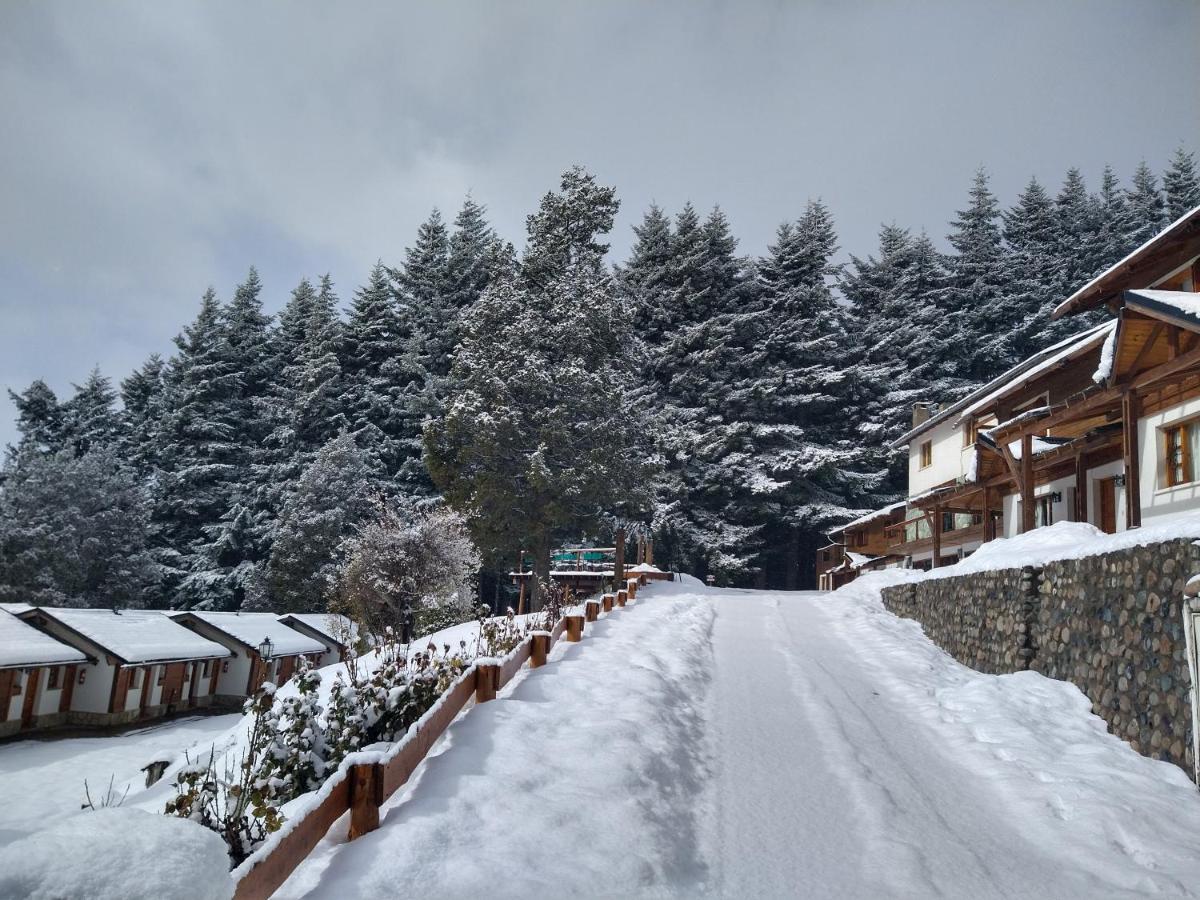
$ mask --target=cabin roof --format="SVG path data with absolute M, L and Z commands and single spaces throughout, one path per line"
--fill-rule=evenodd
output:
M 993 390 L 970 403 L 961 410 L 959 421 L 985 408 L 996 401 L 1026 386 L 1039 377 L 1058 366 L 1078 358 L 1103 344 L 1116 329 L 1117 321 L 1113 319 L 1061 342 L 1042 355 L 1039 362 L 1007 379 Z
M 1127 307 L 1143 311 L 1156 317 L 1175 321 L 1182 326 L 1195 331 L 1200 325 L 1200 293 L 1161 290 L 1139 289 L 1125 292 L 1125 302 Z
M 1113 326 L 1108 322 L 1067 338 L 1030 356 L 991 381 L 973 391 L 954 403 L 947 406 L 929 419 L 906 432 L 890 444 L 894 449 L 911 443 L 914 438 L 936 426 L 958 413 L 1006 387 L 1014 379 L 1026 373 L 1059 354 L 1105 329 Z
M 230 657 L 229 649 L 204 638 L 174 622 L 158 610 L 122 610 L 37 607 L 24 617 L 43 616 L 56 621 L 70 631 L 126 663 L 150 663 L 198 659 Z
M 357 628 L 350 618 L 340 614 L 328 613 L 287 613 L 276 617 L 283 623 L 291 628 L 295 623 L 303 626 L 337 644 L 343 643 L 343 639 L 348 635 L 351 642 L 357 638 Z
M 827 532 L 830 536 L 844 532 L 851 528 L 866 524 L 889 515 L 898 510 L 902 509 L 906 506 L 907 500 L 900 500 L 884 507 L 870 512 Z
M 42 632 L 18 618 L 10 612 L 0 609 L 0 669 L 7 668 L 74 663 L 86 661 L 87 657 L 81 651 Z
M 193 617 L 236 641 L 245 648 L 257 650 L 265 638 L 270 638 L 274 655 L 281 656 L 316 653 L 324 653 L 327 649 L 325 645 L 282 622 L 275 613 L 219 612 L 190 610 L 165 614 L 175 619 Z
M 1095 308 L 1129 288 L 1133 279 L 1152 282 L 1168 274 L 1200 251 L 1200 205 L 1188 212 L 1079 289 L 1056 307 L 1051 315 L 1053 319 Z M 1170 250 L 1174 246 L 1178 247 L 1177 253 Z

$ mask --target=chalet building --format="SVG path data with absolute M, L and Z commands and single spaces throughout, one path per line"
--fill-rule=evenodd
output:
M 818 589 L 833 590 L 854 579 L 860 573 L 900 564 L 905 560 L 891 551 L 892 538 L 888 529 L 903 522 L 907 503 L 900 501 L 856 519 L 827 533 L 831 543 L 819 549 L 817 556 Z
M 158 614 L 223 647 L 226 653 L 215 682 L 215 702 L 232 705 L 239 704 L 259 689 L 265 681 L 278 685 L 288 680 L 297 668 L 301 657 L 308 657 L 314 664 L 330 651 L 326 644 L 283 623 L 275 613 L 185 611 Z
M 1200 210 L 1196 208 L 1062 302 L 1054 312 L 1055 319 L 1103 309 L 1109 319 L 1031 357 L 983 387 L 945 408 L 921 403 L 914 410 L 913 427 L 895 443 L 909 452 L 909 493 L 902 521 L 885 524 L 887 556 L 924 569 L 953 563 L 995 537 L 1010 536 L 1064 520 L 1089 522 L 1108 533 L 1138 527 L 1144 522 L 1200 509 Z M 862 524 L 857 520 L 831 536 L 848 560 Z M 829 546 L 818 552 L 818 571 L 837 554 Z M 832 584 L 845 559 L 825 568 L 826 584 Z
M 229 656 L 228 649 L 186 630 L 156 611 L 32 607 L 20 615 L 21 621 L 78 652 L 84 658 L 76 662 L 68 699 L 58 701 L 68 723 L 86 725 L 115 725 L 163 715 L 211 703 L 215 676 L 223 659 Z
M 47 635 L 21 620 L 6 609 L 0 609 L 0 737 L 6 737 L 24 730 L 49 727 L 66 723 L 79 667 L 87 659 L 82 652 Z
M 291 613 L 278 616 L 280 622 L 308 637 L 321 643 L 327 649 L 315 664 L 319 667 L 341 662 L 350 654 L 354 652 L 354 644 L 357 638 L 357 631 L 350 619 L 345 616 L 331 613 Z

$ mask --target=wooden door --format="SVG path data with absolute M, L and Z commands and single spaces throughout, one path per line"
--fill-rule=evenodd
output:
M 76 665 L 66 666 L 63 687 L 60 695 L 59 712 L 61 713 L 70 711 L 76 680 L 78 676 Z
M 12 688 L 19 671 L 12 669 L 4 669 L 0 671 L 0 722 L 7 721 L 12 697 Z
M 40 668 L 26 670 L 21 722 L 21 728 L 30 728 L 34 722 L 36 699 L 42 671 Z
M 184 675 L 185 663 L 172 663 L 166 665 L 160 697 L 160 704 L 170 706 L 179 703 L 182 694 Z
M 1097 481 L 1097 491 L 1098 497 L 1097 510 L 1098 518 L 1097 525 L 1103 532 L 1111 534 L 1116 532 L 1116 483 L 1114 478 L 1107 478 Z

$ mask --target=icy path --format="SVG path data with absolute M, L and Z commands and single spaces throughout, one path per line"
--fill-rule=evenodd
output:
M 285 897 L 389 896 L 406 888 L 449 896 L 614 896 L 1091 898 L 1200 895 L 1200 796 L 1178 769 L 1142 758 L 1108 735 L 1075 689 L 1030 673 L 990 678 L 960 667 L 925 640 L 916 625 L 887 615 L 866 584 L 836 597 L 661 587 L 610 621 L 600 621 L 582 645 L 565 645 L 561 662 L 522 678 L 499 701 L 477 709 L 454 725 L 442 750 L 391 803 L 379 831 L 351 844 L 328 841 L 279 893 Z

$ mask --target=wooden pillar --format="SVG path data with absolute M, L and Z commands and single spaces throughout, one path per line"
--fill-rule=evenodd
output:
M 379 828 L 379 809 L 383 801 L 383 773 L 381 764 L 359 764 L 351 767 L 349 772 L 351 801 L 350 806 L 350 817 L 349 840 L 353 840 Z
M 983 520 L 983 542 L 989 542 L 995 539 L 995 519 L 992 512 L 992 491 L 990 487 L 985 486 L 982 492 Z
M 546 665 L 548 654 L 550 647 L 550 635 L 547 633 L 536 633 L 531 636 L 531 645 L 530 668 L 538 668 Z
M 584 617 L 587 622 L 592 622 L 597 621 L 600 608 L 600 603 L 594 600 L 588 600 L 585 604 L 585 613 Z
M 1127 391 L 1122 397 L 1122 407 L 1126 509 L 1126 524 L 1129 529 L 1139 527 L 1141 523 L 1140 496 L 1140 472 L 1138 438 L 1139 402 L 1133 391 Z
M 636 596 L 638 584 L 638 580 L 636 579 L 627 579 L 627 587 L 628 599 L 636 599 Z
M 623 607 L 626 605 L 627 599 L 620 596 L 619 592 L 615 597 L 616 606 Z
M 518 577 L 519 591 L 517 615 L 521 615 L 524 614 L 525 588 L 525 579 L 522 577 Z
M 625 606 L 629 599 L 629 594 L 628 590 L 622 590 L 617 592 L 616 596 L 621 606 Z
M 1034 530 L 1036 526 L 1034 487 L 1035 478 L 1033 468 L 1032 434 L 1022 435 L 1021 475 L 1021 533 L 1026 533 Z
M 1075 456 L 1075 506 L 1074 513 L 1076 522 L 1088 522 L 1088 508 L 1086 466 L 1083 454 L 1081 453 Z
M 648 565 L 653 565 L 653 538 L 647 538 L 646 541 L 645 558 L 644 562 Z
M 493 664 L 482 664 L 476 666 L 476 682 L 475 699 L 477 703 L 483 703 L 495 699 L 499 684 L 500 666 Z
M 570 642 L 578 642 L 582 640 L 584 624 L 584 616 L 580 615 L 569 615 L 564 617 L 566 624 L 566 639 Z
M 933 511 L 932 522 L 932 551 L 931 568 L 936 568 L 940 567 L 941 549 L 942 525 L 942 512 L 940 506 L 935 506 Z
M 614 595 L 607 593 L 602 596 L 602 608 L 604 612 L 611 612 L 614 604 Z
M 622 528 L 617 528 L 615 537 L 614 584 L 620 584 L 624 579 L 625 547 L 625 530 Z

